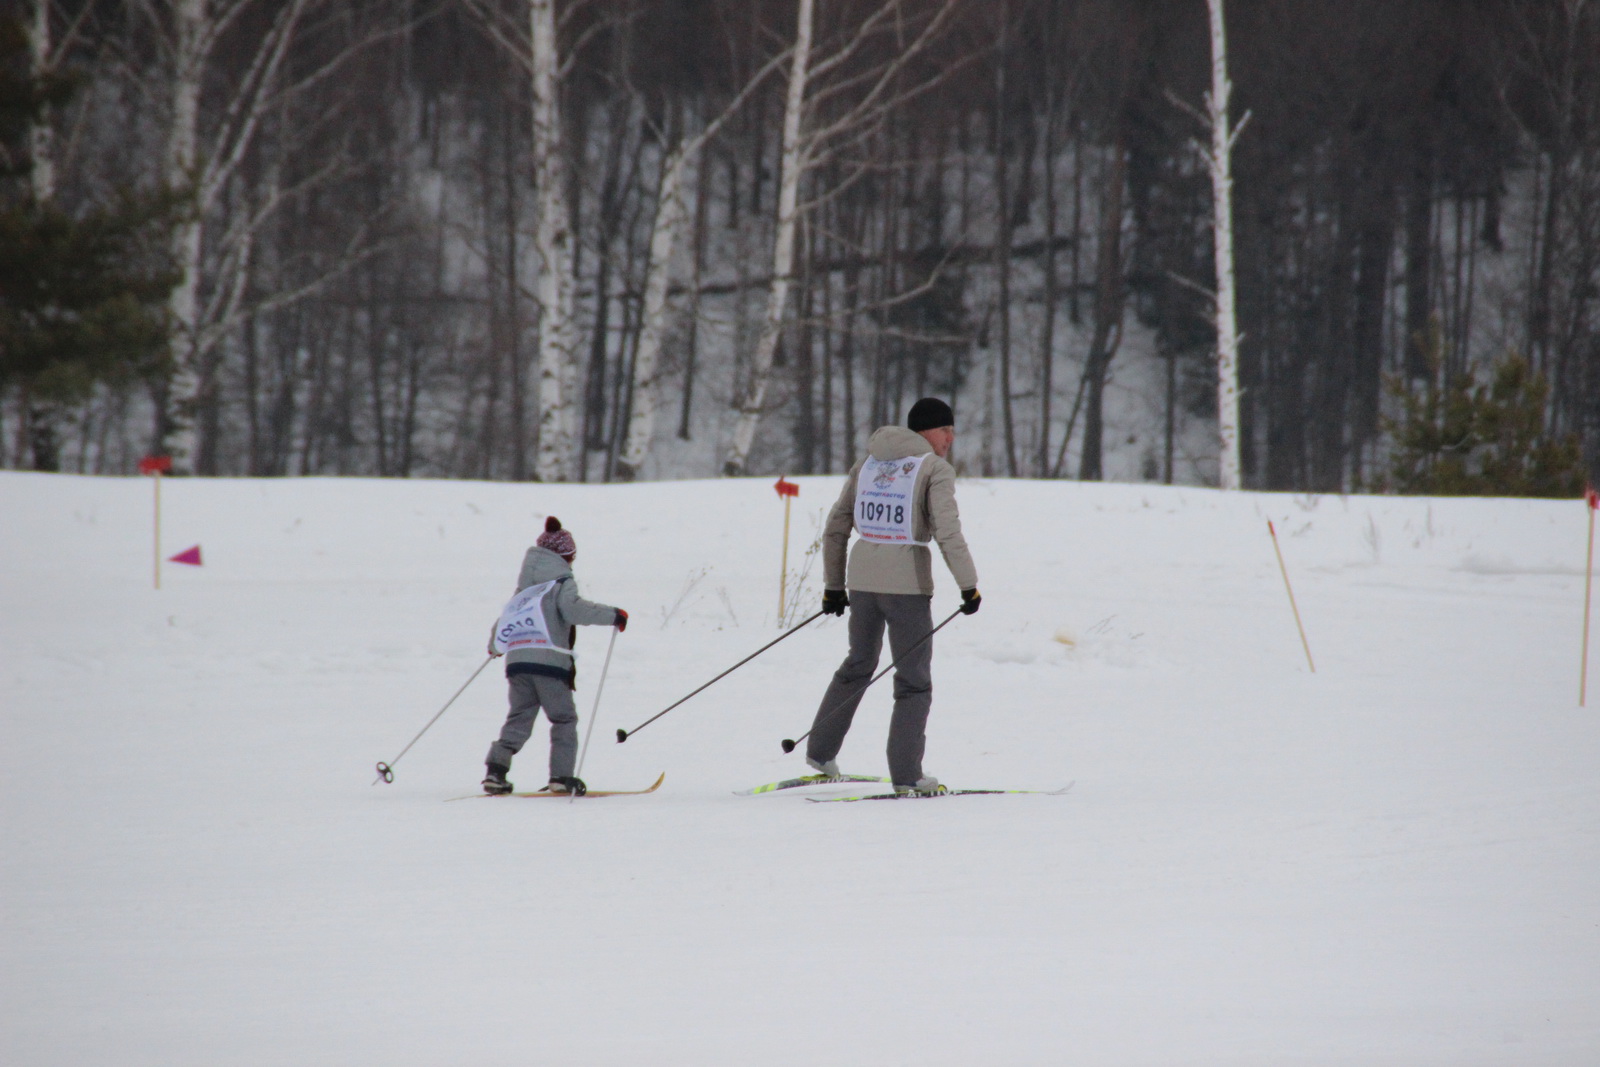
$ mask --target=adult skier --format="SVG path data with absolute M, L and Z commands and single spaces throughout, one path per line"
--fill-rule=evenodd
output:
M 962 533 L 954 492 L 955 472 L 947 458 L 955 436 L 952 410 L 946 402 L 932 397 L 918 400 L 909 410 L 906 427 L 882 426 L 868 440 L 868 455 L 853 467 L 824 527 L 824 613 L 842 615 L 849 609 L 849 653 L 828 687 L 812 725 L 807 748 L 807 764 L 823 774 L 838 775 L 837 757 L 865 688 L 879 661 L 886 626 L 895 668 L 893 711 L 887 747 L 890 775 L 896 792 L 931 794 L 945 791 L 937 779 L 922 773 L 926 722 L 931 706 L 931 602 L 933 590 L 930 544 L 937 543 L 961 593 L 963 613 L 976 613 L 980 603 L 976 570 Z M 846 561 L 846 548 L 853 528 L 859 535 Z
M 486 794 L 509 794 L 514 786 L 506 779 L 513 759 L 531 735 L 538 712 L 543 709 L 550 722 L 549 792 L 584 794 L 587 786 L 574 775 L 578 748 L 577 715 L 574 704 L 575 670 L 572 651 L 577 625 L 614 625 L 620 632 L 626 629 L 628 614 L 622 609 L 582 599 L 571 568 L 576 552 L 575 539 L 553 515 L 534 545 L 525 552 L 516 591 L 491 634 L 488 651 L 491 656 L 505 655 L 510 709 L 498 740 L 492 744 L 486 758 L 487 774 L 481 786 Z

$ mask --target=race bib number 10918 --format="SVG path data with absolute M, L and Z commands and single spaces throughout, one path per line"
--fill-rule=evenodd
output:
M 868 459 L 863 465 L 858 478 L 854 518 L 856 528 L 862 539 L 877 543 L 909 545 L 924 544 L 914 539 L 914 492 L 917 476 L 925 456 L 915 456 L 891 460 Z

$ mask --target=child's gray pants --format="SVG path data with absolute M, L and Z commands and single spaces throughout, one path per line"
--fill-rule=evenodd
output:
M 543 709 L 551 724 L 549 772 L 552 778 L 573 775 L 578 751 L 577 715 L 572 693 L 565 680 L 542 675 L 518 674 L 508 677 L 510 709 L 499 738 L 490 748 L 485 763 L 510 767 L 512 760 L 531 736 L 538 712 Z

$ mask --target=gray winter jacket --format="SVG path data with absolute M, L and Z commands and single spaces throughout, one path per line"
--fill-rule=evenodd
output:
M 824 588 L 887 593 L 931 595 L 934 591 L 930 552 L 927 547 L 881 544 L 858 539 L 848 550 L 848 567 L 845 554 L 854 525 L 855 496 L 863 459 L 852 468 L 840 495 L 826 521 L 823 534 Z M 884 426 L 875 431 L 867 443 L 870 457 L 879 461 L 928 454 L 917 476 L 913 534 L 917 541 L 936 542 L 957 585 L 962 590 L 977 588 L 977 573 L 962 532 L 954 494 L 955 470 L 947 461 L 933 454 L 932 445 L 921 435 L 901 426 Z
M 548 549 L 536 546 L 528 549 L 522 564 L 516 592 L 547 581 L 558 580 L 559 584 L 545 596 L 543 604 L 546 627 L 555 645 L 571 649 L 576 625 L 611 625 L 615 623 L 617 608 L 581 598 L 570 566 L 561 556 Z M 507 674 L 532 673 L 569 678 L 573 665 L 572 656 L 540 649 L 517 649 L 506 655 Z M 493 649 L 493 629 L 489 641 Z

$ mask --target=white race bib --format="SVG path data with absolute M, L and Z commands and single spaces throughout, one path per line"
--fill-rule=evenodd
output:
M 543 603 L 546 594 L 559 583 L 559 579 L 528 587 L 520 591 L 505 605 L 495 632 L 495 648 L 500 654 L 521 650 L 541 650 L 572 656 L 571 650 L 558 647 L 553 643 L 546 625 Z
M 858 479 L 854 517 L 856 529 L 863 539 L 874 543 L 908 545 L 927 545 L 915 540 L 913 533 L 914 513 L 914 490 L 919 470 L 927 454 L 885 461 L 869 458 L 863 463 Z

